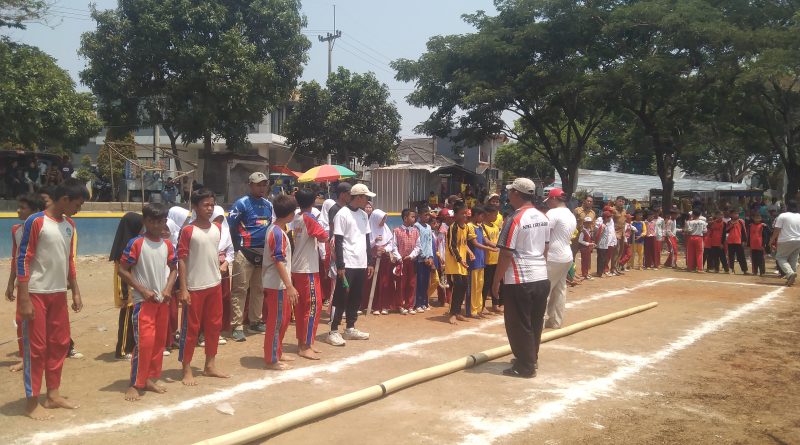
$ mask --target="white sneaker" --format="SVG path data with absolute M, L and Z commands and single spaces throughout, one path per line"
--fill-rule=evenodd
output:
M 407 309 L 403 308 L 401 308 L 400 311 L 400 313 L 404 315 L 408 315 L 409 311 Z
M 388 310 L 385 309 L 380 312 L 382 316 L 383 315 L 387 315 L 389 314 Z
M 357 315 L 363 315 L 363 311 L 359 310 L 357 311 Z
M 412 315 L 416 314 L 416 310 L 412 309 L 407 312 Z
M 350 340 L 369 340 L 369 334 L 362 332 L 355 328 L 346 329 L 344 334 L 344 338 Z
M 416 312 L 420 313 L 424 313 L 425 312 L 425 308 L 421 307 L 420 307 L 416 309 Z
M 381 313 L 380 311 L 376 310 L 371 313 L 374 315 L 380 315 Z
M 337 331 L 331 331 L 327 336 L 325 341 L 331 345 L 336 346 L 345 346 L 346 343 L 341 334 Z
M 163 356 L 170 356 L 171 354 L 171 352 L 170 351 L 165 349 L 163 352 Z
M 218 341 L 218 345 L 225 345 L 227 344 L 227 340 L 221 336 L 220 336 Z

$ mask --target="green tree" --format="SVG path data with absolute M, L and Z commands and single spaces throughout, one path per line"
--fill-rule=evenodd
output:
M 516 177 L 524 177 L 542 179 L 548 178 L 552 176 L 553 170 L 549 162 L 542 156 L 539 153 L 528 150 L 522 144 L 515 142 L 511 142 L 498 147 L 494 161 L 497 168 Z
M 578 171 L 593 133 L 609 111 L 604 69 L 611 54 L 601 32 L 612 1 L 578 2 L 566 0 L 499 0 L 494 3 L 499 13 L 492 18 L 481 11 L 463 17 L 478 30 L 471 34 L 434 37 L 428 41 L 427 50 L 417 61 L 402 59 L 394 62 L 398 80 L 415 83 L 416 89 L 406 98 L 410 104 L 434 109 L 429 119 L 418 126 L 417 131 L 431 135 L 446 136 L 458 127 L 457 139 L 475 143 L 490 135 L 503 133 L 515 140 L 529 153 L 536 153 L 548 161 L 558 173 L 566 193 L 574 192 Z M 517 121 L 513 126 L 502 119 L 504 114 L 514 114 Z
M 59 67 L 53 58 L 34 47 L 16 43 L 0 38 L 0 123 L 0 143 L 21 149 L 53 151 L 76 150 L 100 130 L 100 121 L 96 118 L 93 95 L 86 93 L 77 93 L 73 82 L 66 71 Z
M 255 0 L 190 2 L 183 0 L 120 0 L 117 9 L 103 11 L 93 10 L 92 16 L 98 23 L 98 30 L 83 34 L 80 53 L 89 60 L 87 68 L 81 72 L 81 79 L 99 98 L 101 115 L 110 124 L 135 128 L 161 125 L 170 141 L 173 153 L 177 155 L 177 141 L 204 141 L 208 155 L 213 135 L 225 139 L 229 149 L 239 150 L 247 148 L 247 135 L 250 128 L 261 121 L 267 112 L 285 104 L 289 99 L 305 62 L 310 43 L 301 32 L 306 23 L 298 0 Z M 214 166 L 206 163 L 205 173 L 212 174 Z
M 358 74 L 341 67 L 335 72 L 330 74 L 324 89 L 315 81 L 302 84 L 299 93 L 300 98 L 293 112 L 286 121 L 285 131 L 288 144 L 303 153 L 313 156 L 322 157 L 332 153 L 339 163 L 346 164 L 351 156 L 361 159 L 366 165 L 371 163 L 388 164 L 394 157 L 394 148 L 399 141 L 400 116 L 394 103 L 390 101 L 388 86 L 379 82 L 373 73 Z
M 25 22 L 39 20 L 45 17 L 49 8 L 49 3 L 43 0 L 0 0 L 0 28 L 6 27 L 11 28 L 25 29 Z

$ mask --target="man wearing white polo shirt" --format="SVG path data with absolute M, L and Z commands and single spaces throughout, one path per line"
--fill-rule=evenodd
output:
M 571 238 L 576 229 L 576 220 L 573 214 L 566 206 L 567 196 L 561 188 L 554 188 L 549 191 L 546 203 L 549 208 L 546 215 L 549 221 L 550 239 L 547 261 L 547 269 L 550 286 L 546 312 L 547 316 L 545 327 L 550 328 L 560 328 L 563 320 L 563 316 L 566 300 L 566 279 L 573 262 L 573 256 L 571 246 Z
M 800 213 L 798 213 L 797 202 L 793 200 L 787 202 L 787 211 L 779 215 L 775 221 L 773 233 L 771 237 L 770 244 L 777 247 L 776 252 L 776 260 L 780 268 L 786 275 L 786 286 L 792 286 L 796 280 L 797 276 L 797 264 L 800 253 Z
M 525 178 L 517 178 L 513 183 L 507 186 L 509 202 L 516 211 L 507 218 L 497 243 L 500 253 L 492 291 L 494 296 L 499 296 L 501 279 L 503 282 L 502 293 L 505 305 L 504 313 L 506 330 L 510 345 L 515 358 L 512 362 L 512 367 L 503 371 L 504 375 L 516 377 L 529 378 L 535 377 L 538 364 L 538 354 L 550 286 L 547 273 L 547 259 L 550 234 L 548 218 L 533 206 L 535 186 L 532 180 Z

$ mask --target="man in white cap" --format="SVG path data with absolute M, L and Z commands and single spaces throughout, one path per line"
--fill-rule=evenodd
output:
M 566 299 L 566 281 L 567 275 L 573 263 L 573 255 L 571 247 L 572 236 L 576 229 L 576 219 L 571 211 L 567 207 L 566 202 L 568 198 L 562 189 L 554 188 L 549 191 L 546 202 L 549 209 L 546 215 L 549 220 L 550 236 L 550 241 L 547 259 L 547 269 L 550 286 L 546 313 L 548 317 L 544 327 L 551 328 L 561 328 Z
M 371 278 L 373 270 L 369 236 L 370 232 L 367 213 L 363 210 L 370 198 L 377 196 L 363 184 L 356 184 L 349 190 L 350 200 L 348 205 L 337 212 L 332 222 L 338 279 L 337 284 L 344 285 L 343 292 L 335 292 L 333 305 L 334 311 L 332 315 L 331 330 L 326 340 L 330 344 L 336 346 L 344 346 L 347 340 L 367 340 L 370 334 L 357 330 L 355 326 L 366 280 Z M 339 333 L 339 326 L 346 312 L 346 328 L 343 335 Z
M 535 377 L 538 364 L 538 354 L 550 286 L 547 273 L 547 259 L 550 234 L 548 218 L 533 206 L 535 186 L 532 180 L 525 178 L 516 178 L 513 183 L 507 186 L 509 202 L 516 211 L 507 218 L 497 243 L 501 251 L 495 275 L 493 287 L 493 295 L 498 296 L 500 292 L 500 284 L 503 280 L 502 294 L 505 306 L 504 315 L 507 335 L 515 359 L 512 363 L 512 367 L 503 371 L 504 375 L 516 377 L 529 378 Z
M 243 329 L 244 319 L 243 312 L 249 289 L 249 307 L 248 314 L 249 322 L 248 331 L 263 335 L 266 331 L 266 326 L 263 320 L 263 293 L 261 263 L 266 235 L 268 226 L 272 223 L 273 213 L 272 205 L 265 197 L 269 187 L 267 176 L 261 172 L 255 172 L 249 176 L 250 193 L 238 199 L 230 209 L 228 219 L 233 245 L 236 252 L 234 258 L 234 272 L 231 279 L 231 338 L 238 342 L 247 340 Z

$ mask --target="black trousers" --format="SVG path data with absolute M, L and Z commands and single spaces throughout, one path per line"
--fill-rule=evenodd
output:
M 132 308 L 127 304 L 129 300 L 129 288 L 126 283 L 122 283 L 121 288 L 121 293 L 123 298 L 119 313 L 117 339 L 115 350 L 115 358 L 121 358 L 132 352 L 135 346 L 134 337 L 134 332 L 132 322 Z
M 459 315 L 461 312 L 461 307 L 466 295 L 467 283 L 469 279 L 469 275 L 449 274 L 448 277 L 449 277 L 453 287 L 452 296 L 450 307 L 450 315 Z M 471 303 L 467 302 L 467 306 Z
M 606 260 L 608 253 L 608 249 L 604 249 L 598 248 L 597 251 L 597 276 L 602 278 L 603 274 Z
M 493 284 L 494 275 L 496 271 L 496 264 L 494 265 L 486 265 L 484 271 L 484 281 L 483 292 L 484 300 L 487 296 L 491 296 L 493 306 L 497 306 L 499 303 L 499 298 L 492 295 L 491 291 Z
M 748 270 L 747 264 L 745 256 L 744 247 L 740 244 L 728 244 L 728 262 L 731 270 L 734 271 L 734 260 L 737 259 L 741 268 L 742 272 L 747 272 Z
M 751 258 L 753 273 L 755 275 L 765 275 L 765 254 L 764 250 L 755 250 L 751 249 Z
M 722 246 L 710 247 L 708 268 L 718 272 L 721 264 L 725 272 L 729 272 L 729 267 Z
M 336 289 L 334 293 L 334 311 L 331 326 L 331 331 L 337 331 L 343 316 L 346 315 L 346 328 L 353 328 L 356 322 L 364 288 L 367 274 L 367 269 L 345 269 L 345 270 L 345 276 L 348 283 L 348 288 L 344 288 L 343 280 L 337 278 Z
M 510 346 L 515 357 L 514 369 L 523 374 L 532 373 L 538 360 L 538 355 L 541 339 L 550 286 L 550 281 L 546 279 L 530 283 L 516 284 L 503 284 L 503 291 L 505 302 L 505 309 L 504 314 L 506 330 Z

